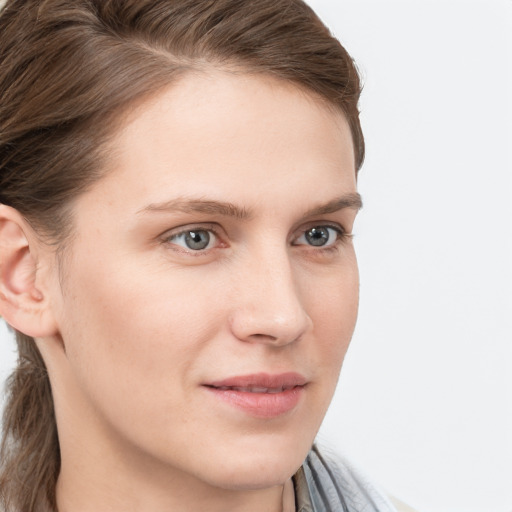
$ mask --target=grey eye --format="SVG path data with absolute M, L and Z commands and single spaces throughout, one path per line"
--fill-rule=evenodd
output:
M 317 226 L 307 230 L 299 237 L 295 243 L 299 245 L 308 245 L 316 247 L 322 247 L 329 246 L 334 244 L 338 238 L 339 234 L 337 230 L 333 227 L 327 226 Z
M 197 231 L 190 231 L 185 234 L 185 242 L 188 248 L 195 250 L 202 250 L 209 246 L 210 239 L 210 235 L 208 231 L 202 230 Z
M 329 232 L 327 228 L 323 227 L 319 227 L 317 228 L 313 228 L 309 230 L 305 233 L 305 237 L 307 241 L 310 245 L 317 246 L 322 246 L 326 244 L 329 240 Z
M 215 239 L 215 235 L 208 230 L 200 229 L 195 230 L 188 230 L 177 234 L 170 237 L 169 241 L 177 245 L 193 251 L 200 251 L 209 248 Z

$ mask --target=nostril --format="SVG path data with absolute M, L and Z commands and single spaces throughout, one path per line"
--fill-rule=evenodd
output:
M 271 341 L 276 341 L 277 339 L 277 337 L 271 335 L 261 334 L 253 334 L 249 337 L 258 340 L 262 340 L 267 339 Z

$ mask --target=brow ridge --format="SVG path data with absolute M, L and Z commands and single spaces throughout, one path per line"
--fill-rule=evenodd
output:
M 204 213 L 202 214 L 217 215 L 235 218 L 239 220 L 249 220 L 253 215 L 250 209 L 238 206 L 232 203 L 214 200 L 202 199 L 192 199 L 179 198 L 159 203 L 152 203 L 138 211 L 138 213 L 159 212 Z M 308 218 L 320 215 L 330 214 L 345 209 L 349 209 L 358 210 L 362 208 L 362 200 L 359 193 L 349 193 L 326 203 L 312 208 L 303 215 L 303 218 Z
M 141 210 L 137 213 L 152 212 L 164 212 L 168 211 L 186 213 L 201 213 L 214 215 L 218 215 L 236 218 L 240 220 L 246 220 L 251 217 L 251 213 L 247 208 L 241 207 L 229 202 L 201 199 L 187 199 L 179 198 L 161 203 L 152 203 Z
M 354 192 L 342 196 L 322 205 L 314 207 L 309 210 L 304 214 L 303 218 L 311 217 L 333 213 L 345 209 L 360 210 L 363 205 L 362 199 L 360 193 Z

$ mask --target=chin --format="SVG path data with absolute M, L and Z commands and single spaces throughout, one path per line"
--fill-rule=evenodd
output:
M 254 464 L 254 461 L 245 465 L 236 464 L 233 468 L 227 468 L 223 471 L 216 472 L 214 478 L 208 479 L 208 483 L 215 487 L 233 491 L 254 490 L 264 489 L 282 485 L 292 477 L 299 468 L 302 462 L 289 464 L 277 463 L 275 460 L 269 459 L 263 468 L 259 465 Z
M 217 457 L 209 459 L 212 461 L 216 460 L 213 467 L 202 469 L 209 469 L 209 476 L 204 475 L 211 485 L 229 490 L 254 490 L 281 485 L 293 476 L 302 464 L 312 446 L 312 440 L 298 440 L 291 435 L 284 439 L 278 435 L 273 436 L 270 434 L 267 439 L 254 439 L 242 446 L 235 442 L 222 453 L 216 453 Z

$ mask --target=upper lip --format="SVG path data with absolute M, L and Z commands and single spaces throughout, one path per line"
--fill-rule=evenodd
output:
M 299 386 L 304 386 L 307 382 L 306 378 L 301 374 L 294 372 L 275 374 L 261 373 L 239 376 L 229 377 L 225 379 L 216 381 L 208 382 L 203 385 L 215 388 L 229 388 L 258 389 L 264 390 L 268 389 L 277 390 L 284 390 L 293 388 Z

